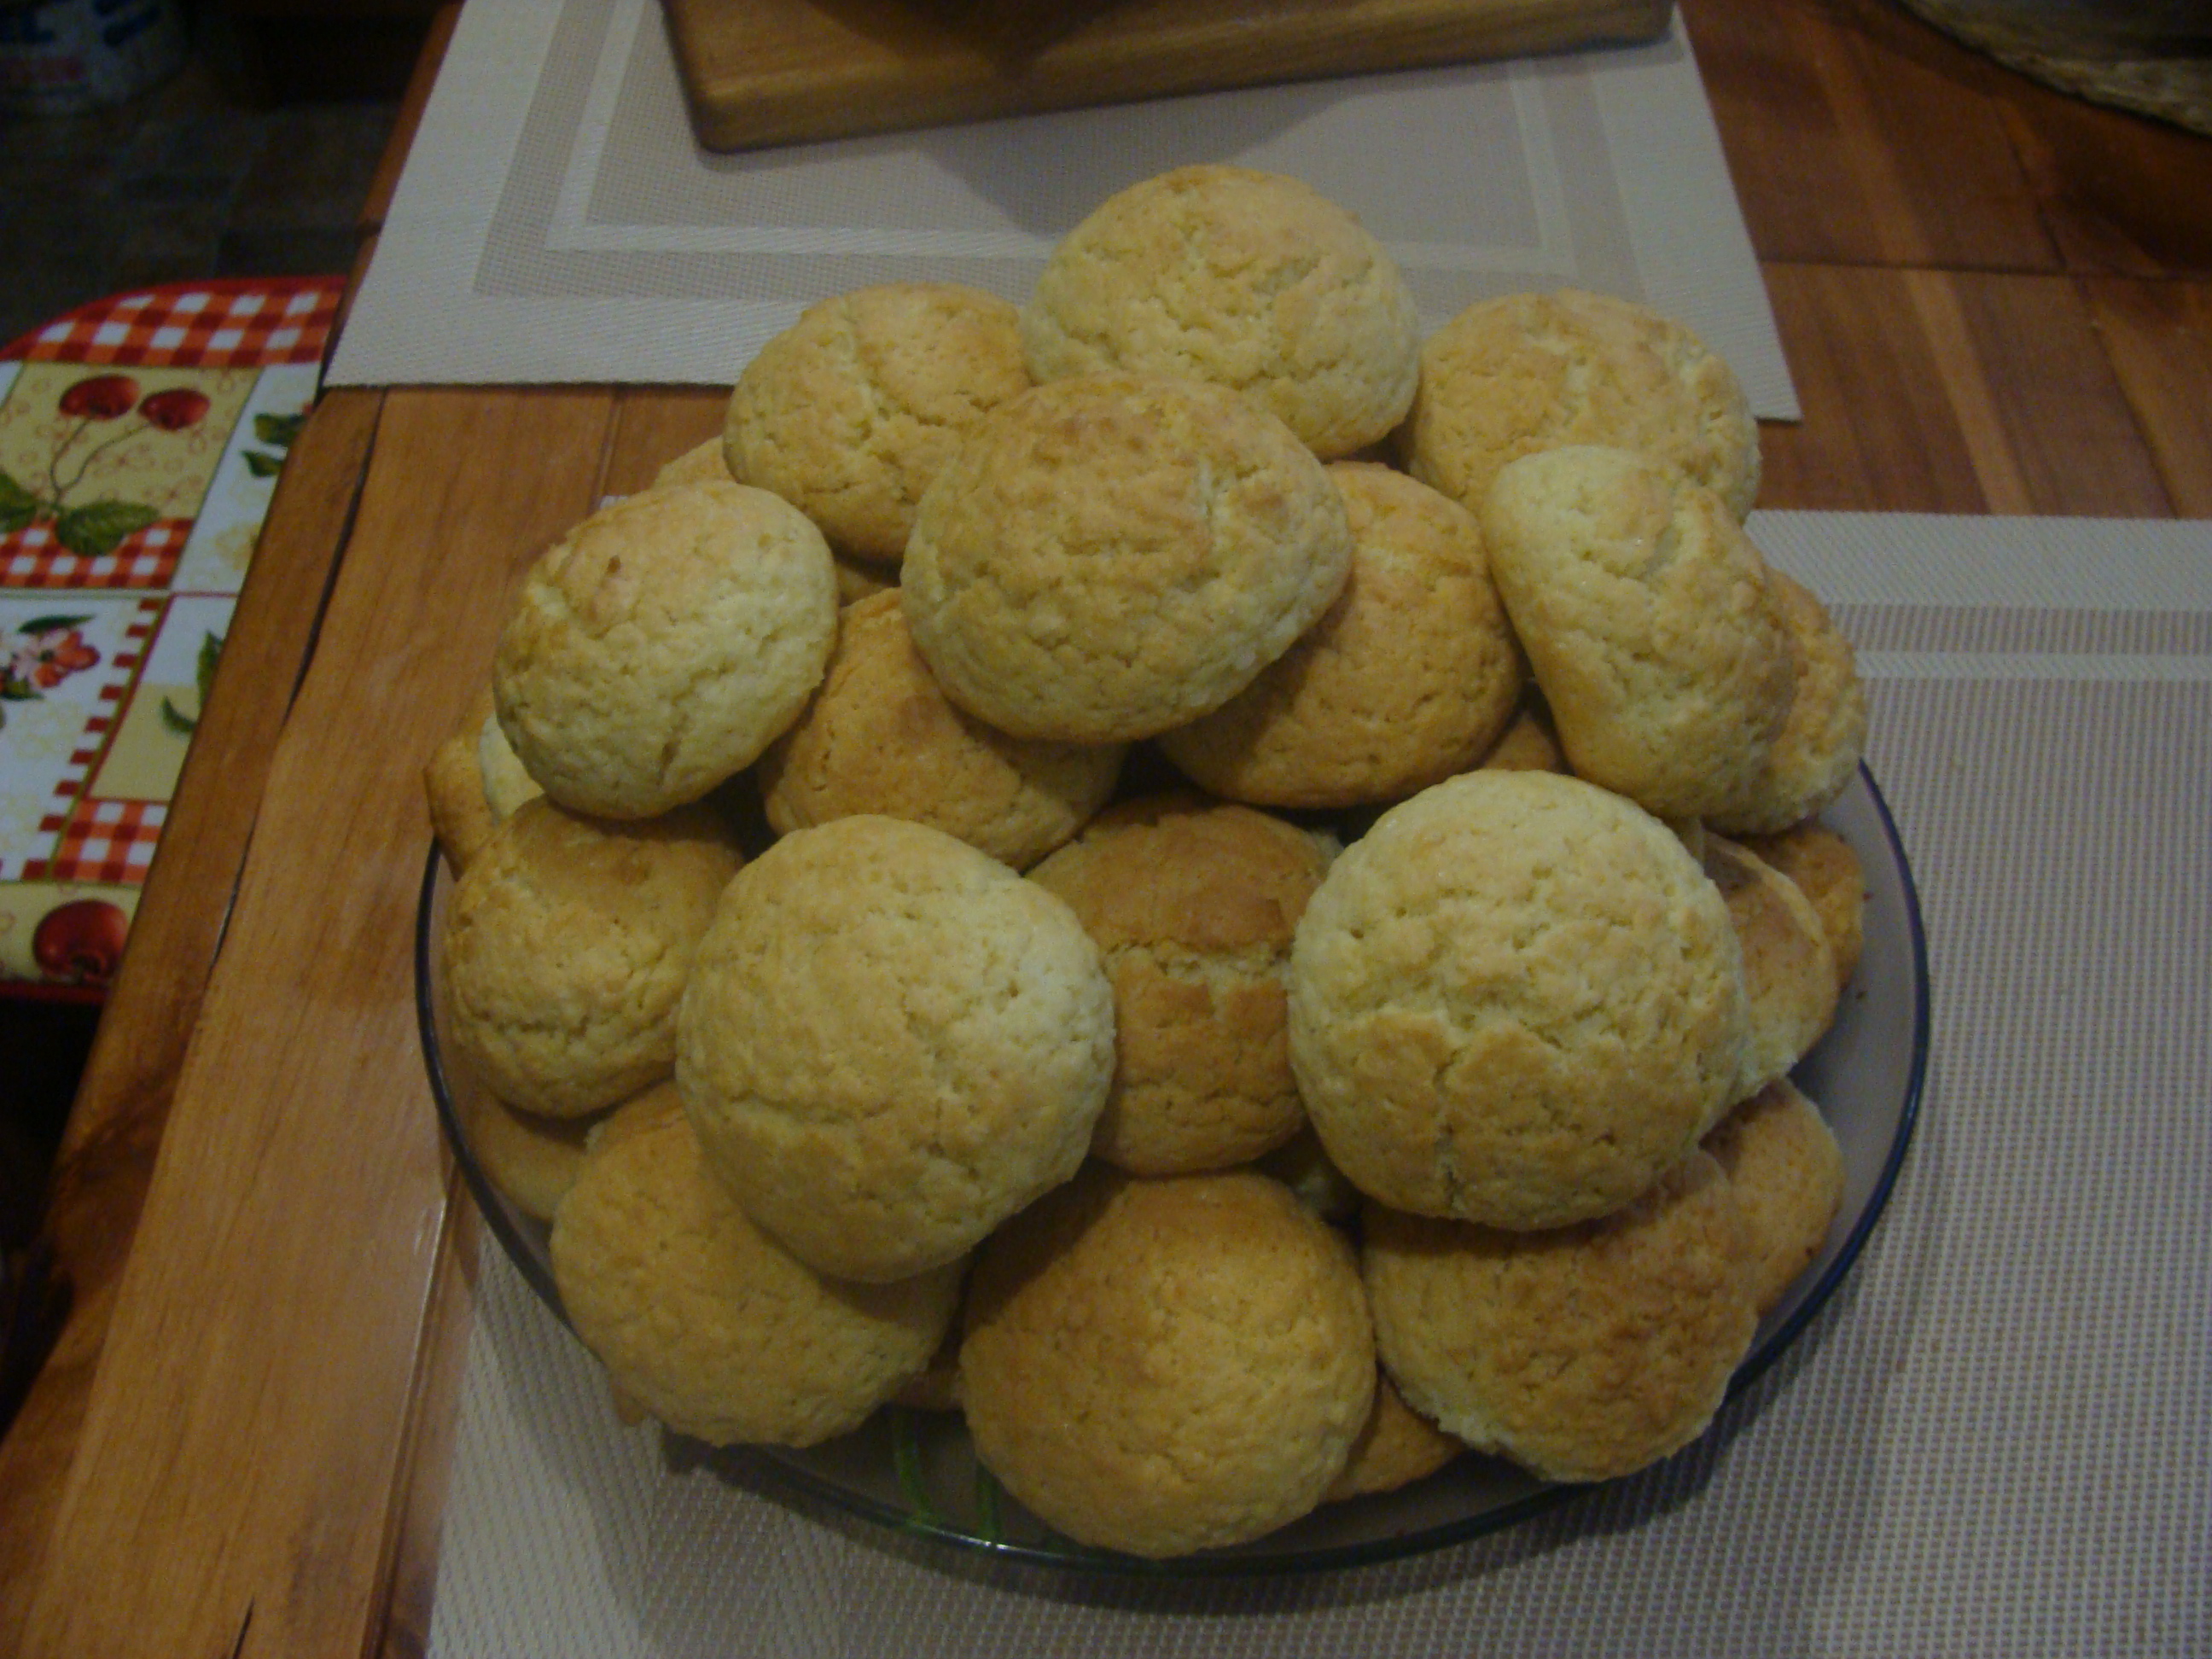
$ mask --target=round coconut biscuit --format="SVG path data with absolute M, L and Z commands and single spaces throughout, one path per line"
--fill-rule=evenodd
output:
M 1811 1050 L 1832 1021 L 1839 996 L 1833 954 L 1817 911 L 1794 883 L 1741 846 L 1710 832 L 1705 836 L 1703 866 L 1725 899 L 1741 946 L 1750 1026 L 1736 1097 L 1749 1096 L 1783 1078 Z
M 1516 708 L 1526 671 L 1484 557 L 1480 525 L 1465 509 L 1406 475 L 1373 464 L 1340 463 L 1329 469 L 1346 504 L 1354 547 L 1345 589 L 1319 622 L 1237 696 L 1207 716 L 1159 735 L 1157 745 L 1192 780 L 1223 798 L 1262 805 L 1325 809 L 1401 799 L 1474 764 L 1501 735 Z
M 1290 979 L 1290 1054 L 1311 1121 L 1334 1161 L 1364 1194 L 1398 1209 L 1515 1229 L 1554 1228 L 1621 1208 L 1685 1154 L 1735 1096 L 1747 1022 L 1741 951 L 1723 897 L 1668 828 L 1622 798 L 1571 778 L 1535 772 L 1475 771 L 1435 787 L 1387 813 L 1333 866 L 1297 928 Z
M 1028 389 L 1014 306 L 986 292 L 956 284 L 901 283 L 859 289 L 810 307 L 794 325 L 764 347 L 741 374 L 729 398 L 723 442 L 727 470 L 738 481 L 771 490 L 808 514 L 836 549 L 863 559 L 896 563 L 902 555 L 922 493 L 986 412 Z
M 810 1445 L 852 1430 L 928 1364 L 957 1312 L 960 1268 L 951 1265 L 891 1285 L 850 1285 L 827 1279 L 792 1256 L 749 1220 L 708 1165 L 694 1131 L 679 1114 L 592 1147 L 556 1213 L 550 1244 L 554 1275 L 565 1311 L 580 1338 L 606 1366 L 617 1391 L 670 1428 L 708 1443 Z
M 1320 617 L 1342 589 L 1352 551 L 1343 500 L 1325 469 L 1280 422 L 1223 387 L 1156 378 L 1104 375 L 1053 382 L 997 409 L 981 423 L 925 496 L 903 567 L 902 591 L 914 640 L 951 701 L 1012 736 L 1095 743 L 1130 741 L 1187 723 L 1228 702 Z
M 1020 318 L 1021 344 L 1030 373 L 1039 382 L 1117 370 L 1207 381 L 1234 388 L 1273 414 L 1324 459 L 1344 458 L 1387 435 L 1405 415 L 1413 398 L 1419 365 L 1419 320 L 1409 289 L 1387 252 L 1349 213 L 1296 179 L 1230 166 L 1186 166 L 1132 186 L 1108 199 L 1057 246 Z
M 453 886 L 441 942 L 453 1052 L 498 1098 L 517 1109 L 554 1117 L 586 1116 L 668 1076 L 675 1061 L 678 1008 L 694 952 L 742 858 L 724 823 L 707 808 L 684 809 L 642 823 L 584 819 L 541 799 L 528 802 L 495 830 Z
M 844 1278 L 883 1281 L 923 1272 L 963 1255 L 1008 1216 L 1068 1177 L 1080 1163 L 1113 1075 L 1113 995 L 1095 946 L 1064 902 L 990 857 L 937 830 L 878 816 L 860 816 L 792 833 L 750 865 L 730 887 L 701 948 L 682 1005 L 677 1079 L 711 1160 L 749 1214 L 811 1266 Z
M 896 589 L 896 570 L 859 562 L 847 556 L 839 555 L 835 557 L 836 586 L 842 611 L 875 594 Z
M 1220 1168 L 1248 1161 L 1290 1139 L 1305 1121 L 1286 1048 L 1285 976 L 1295 926 L 1328 867 L 1324 851 L 1302 830 L 1250 809 L 1182 796 L 1132 801 L 1112 808 L 1031 872 L 1031 880 L 1065 901 L 1098 946 L 1115 993 L 1116 1065 L 1111 1089 L 1091 1138 L 1092 1154 L 1138 1174 L 1163 1175 Z
M 1845 1170 L 1838 1142 L 1816 1106 L 1786 1079 L 1778 1080 L 1738 1104 L 1705 1139 L 1703 1147 L 1726 1170 L 1747 1224 L 1754 1268 L 1754 1302 L 1760 1316 L 1771 1311 L 1820 1254 L 1841 1203 Z
M 1740 524 L 1754 501 L 1761 473 L 1757 428 L 1747 398 L 1730 368 L 1681 325 L 1632 302 L 1571 289 L 1547 295 L 1523 294 L 1476 303 L 1431 335 L 1422 348 L 1419 392 L 1395 441 L 1413 474 L 1479 513 L 1499 471 L 1522 456 L 1563 447 L 1595 445 L 1637 450 L 1674 477 L 1715 489 Z
M 744 768 L 796 720 L 821 676 L 836 635 L 836 595 L 830 556 L 819 532 L 795 509 L 769 493 L 725 482 L 649 489 L 594 514 L 541 557 L 529 573 L 500 639 L 492 678 L 501 725 L 532 779 L 569 809 L 613 817 L 648 817 L 699 798 Z
M 589 1133 L 603 1121 L 599 1117 L 555 1118 L 517 1111 L 499 1101 L 486 1090 L 462 1090 L 453 1101 L 464 1142 L 488 1182 L 526 1215 L 549 1223 L 581 1164 Z
M 1476 1449 L 1502 1454 L 1545 1479 L 1578 1483 L 1613 1478 L 1645 1467 L 1689 1443 L 1709 1424 L 1757 1326 L 1747 1225 L 1728 1178 L 1713 1158 L 1694 1148 L 1630 1207 L 1600 1220 L 1538 1233 L 1511 1232 L 1368 1207 L 1362 1264 L 1382 1364 L 1413 1409 Z
M 768 822 L 781 834 L 866 812 L 911 820 L 943 830 L 1019 870 L 1067 842 L 1105 805 L 1119 775 L 1124 751 L 1121 745 L 1084 745 L 1009 738 L 948 702 L 911 641 L 899 596 L 884 592 L 847 609 L 824 681 L 799 722 L 763 757 L 759 772 Z
M 494 809 L 479 757 L 479 735 L 487 719 L 496 726 L 489 689 L 485 690 L 453 732 L 442 743 L 424 767 L 423 783 L 434 833 L 450 868 L 457 875 L 476 856 L 503 815 Z
M 960 1360 L 962 1400 L 978 1457 L 1018 1500 L 1060 1532 L 1083 1543 L 1155 1559 L 1237 1543 L 1265 1534 L 1312 1510 L 1336 1478 L 1370 1415 L 1376 1375 L 1370 1323 L 1351 1248 L 1276 1182 L 1247 1171 L 1142 1180 L 1096 1164 L 1013 1221 L 979 1252 L 969 1284 Z
M 1793 579 L 1769 566 L 1766 582 L 1791 644 L 1795 669 L 1793 693 L 1786 719 L 1768 751 L 1765 767 L 1743 801 L 1714 817 L 1714 827 L 1729 834 L 1777 832 L 1818 813 L 1839 796 L 1861 763 L 1868 736 L 1869 712 L 1864 690 L 1856 671 L 1855 653 L 1814 594 Z
M 1766 582 L 1765 562 L 1713 492 L 1680 483 L 1646 459 L 1621 449 L 1577 447 L 1528 456 L 1500 471 L 1482 517 L 1494 575 L 1574 772 L 1668 817 L 1717 818 L 1755 795 L 1790 708 L 1796 672 L 1788 630 Z
M 1340 1474 L 1323 1498 L 1330 1502 L 1395 1490 L 1437 1471 L 1468 1449 L 1464 1443 L 1439 1429 L 1410 1408 L 1387 1374 L 1378 1373 L 1373 1410 Z
M 1814 904 L 1834 957 L 1839 991 L 1854 975 L 1863 949 L 1866 890 L 1862 866 L 1849 842 L 1825 825 L 1808 820 L 1772 836 L 1746 836 L 1741 844 L 1768 865 L 1790 878 Z

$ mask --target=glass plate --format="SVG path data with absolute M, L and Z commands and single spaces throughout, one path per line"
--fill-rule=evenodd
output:
M 999 1558 L 1065 1569 L 1174 1577 L 1273 1574 L 1355 1565 L 1424 1552 L 1515 1524 L 1586 1488 L 1547 1484 L 1498 1459 L 1468 1454 L 1429 1478 L 1398 1491 L 1327 1505 L 1286 1528 L 1243 1546 L 1154 1563 L 1070 1542 L 1018 1507 L 975 1462 L 960 1417 L 886 1407 L 855 1432 L 811 1449 L 697 1448 L 684 1460 L 743 1477 L 753 1474 L 872 1522 Z M 1850 1271 L 1885 1204 L 1914 1127 L 1929 1051 L 1928 969 L 1917 896 L 1894 822 L 1866 769 L 1822 818 L 1851 844 L 1862 862 L 1868 890 L 1863 963 L 1825 1039 L 1793 1073 L 1801 1088 L 1823 1108 L 1843 1151 L 1845 1190 L 1824 1252 L 1759 1327 L 1751 1352 L 1731 1382 L 1731 1396 L 1769 1367 L 1805 1328 Z M 557 1315 L 562 1310 L 550 1267 L 547 1227 L 519 1211 L 490 1187 L 460 1129 L 454 1094 L 475 1083 L 441 1061 L 444 1018 L 435 948 L 450 882 L 434 846 L 424 879 L 416 930 L 417 1005 L 425 1060 L 442 1123 L 469 1186 L 495 1234 L 527 1280 Z

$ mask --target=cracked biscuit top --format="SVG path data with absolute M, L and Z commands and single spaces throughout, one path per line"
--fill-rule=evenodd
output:
M 1682 478 L 1715 489 L 1739 522 L 1753 507 L 1761 474 L 1757 429 L 1745 393 L 1728 364 L 1682 325 L 1639 305 L 1601 295 L 1565 289 L 1548 295 L 1521 294 L 1474 304 L 1430 337 L 1421 349 L 1420 387 L 1395 442 L 1413 474 L 1480 513 L 1497 471 L 1519 457 L 1567 445 L 1606 445 L 1636 450 Z
M 1012 736 L 1103 743 L 1145 738 L 1207 713 L 1236 695 L 1319 617 L 1342 589 L 1352 551 L 1345 505 L 1326 470 L 1280 422 L 1231 391 L 1193 381 L 1115 374 L 1053 382 L 1000 407 L 979 426 L 925 496 L 907 554 L 901 589 L 913 638 L 949 698 Z
M 1231 166 L 1187 166 L 1127 188 L 1105 202 L 1057 246 L 1021 317 L 1021 343 L 1030 371 L 1039 381 L 1117 369 L 1206 380 L 1236 388 L 1275 415 L 1325 459 L 1343 457 L 1384 437 L 1407 412 L 1419 372 L 1418 316 L 1403 277 L 1379 243 L 1347 212 L 1296 179 Z
M 797 323 L 763 348 L 736 382 L 726 411 L 723 452 L 731 477 L 780 495 L 805 513 L 839 551 L 894 563 L 901 557 L 923 490 L 984 412 L 1028 388 L 1013 305 L 982 291 L 955 284 L 896 283 L 860 289 L 810 307 Z
M 498 644 L 492 678 L 500 723 L 530 775 L 556 800 L 574 811 L 620 818 L 647 817 L 699 798 L 749 764 L 795 720 L 823 675 L 836 631 L 836 582 L 828 547 L 803 514 L 771 494 L 731 483 L 703 482 L 649 489 L 592 514 L 538 559 L 526 577 Z
M 1072 1175 L 1081 1162 L 1112 1075 L 1114 999 L 1096 948 L 1064 902 L 986 854 L 937 830 L 881 816 L 852 816 L 783 836 L 729 887 L 700 949 L 678 1016 L 678 1083 L 712 1163 L 749 1214 L 805 1261 L 836 1276 L 879 1282 L 920 1273 L 959 1257 L 1011 1214 Z
M 1558 1227 L 1626 1206 L 1690 1148 L 1735 1098 L 1747 1020 L 1740 948 L 1723 897 L 1668 828 L 1626 799 L 1574 779 L 1544 773 L 1478 770 L 1437 786 L 1389 812 L 1339 857 L 1307 908 L 1294 939 L 1290 983 L 1290 1053 L 1310 1120 L 1332 1158 L 1362 1192 L 1396 1209 L 1518 1230 Z

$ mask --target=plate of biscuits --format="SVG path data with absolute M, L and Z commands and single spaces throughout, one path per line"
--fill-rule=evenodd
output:
M 1105 1571 L 1236 1575 L 1357 1565 L 1470 1538 L 1673 1455 L 1797 1337 L 1843 1280 L 1880 1214 L 1912 1132 L 1929 1046 L 1926 951 L 1902 842 L 1863 760 L 1869 711 L 1850 647 L 1814 594 L 1768 563 L 1742 529 L 1759 477 L 1757 429 L 1728 367 L 1680 325 L 1631 302 L 1569 291 L 1483 301 L 1424 338 L 1400 273 L 1350 212 L 1291 179 L 1200 166 L 1112 197 L 1065 239 L 1024 306 L 947 284 L 864 289 L 816 305 L 738 375 L 722 434 L 545 549 L 514 599 L 482 698 L 425 769 L 434 826 L 416 939 L 422 1046 L 446 1133 L 495 1236 L 608 1374 L 613 1411 L 683 1440 L 708 1467 L 771 1481 L 883 1524 L 1008 1559 Z

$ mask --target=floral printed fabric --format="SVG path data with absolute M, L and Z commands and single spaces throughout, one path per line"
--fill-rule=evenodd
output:
M 278 474 L 310 407 L 344 280 L 334 277 L 185 283 L 116 296 L 70 313 L 0 352 L 0 994 L 30 989 L 96 997 L 112 976 Z

